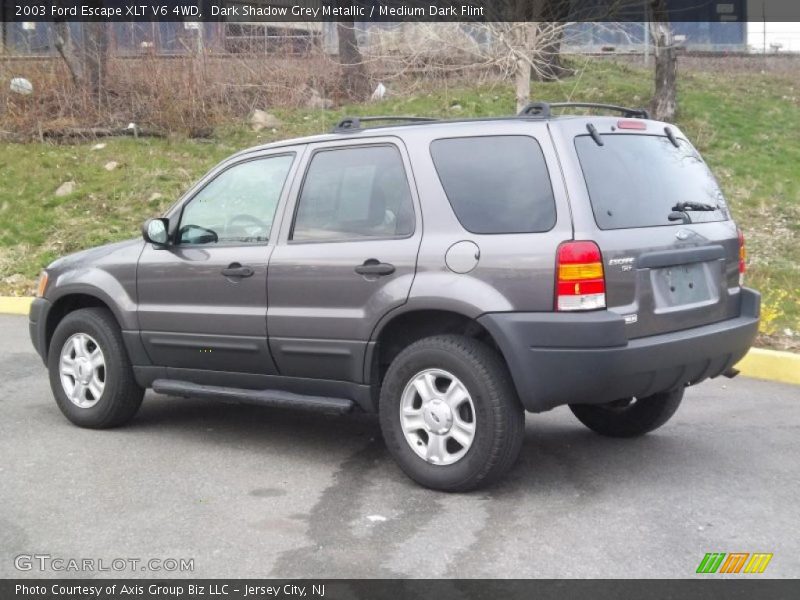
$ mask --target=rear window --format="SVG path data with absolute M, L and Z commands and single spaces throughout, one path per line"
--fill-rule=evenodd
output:
M 577 136 L 574 142 L 585 179 L 597 225 L 602 229 L 615 229 L 670 225 L 683 225 L 682 220 L 671 221 L 667 218 L 676 205 L 683 202 L 700 203 L 716 207 L 710 211 L 688 211 L 693 223 L 725 220 L 729 218 L 724 199 L 715 179 L 697 152 L 685 140 L 678 140 L 679 147 L 675 147 L 667 137 L 640 135 L 611 135 L 602 135 L 604 145 L 600 146 L 589 136 Z
M 527 136 L 485 136 L 442 139 L 431 142 L 432 158 L 447 197 L 458 219 L 464 228 L 473 233 L 484 234 L 545 232 L 552 228 L 556 220 L 555 202 L 549 176 L 541 148 L 536 140 Z

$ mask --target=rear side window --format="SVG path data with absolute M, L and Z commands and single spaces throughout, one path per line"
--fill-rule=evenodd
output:
M 667 137 L 642 135 L 611 135 L 602 135 L 604 145 L 600 146 L 589 136 L 575 137 L 575 146 L 583 172 L 597 225 L 603 230 L 669 225 L 683 225 L 682 220 L 670 221 L 667 217 L 679 203 L 688 202 L 709 205 L 713 210 L 688 212 L 692 222 L 722 221 L 729 217 L 723 196 L 715 179 L 697 152 L 684 140 L 678 140 L 679 147 L 675 147 Z
M 364 147 L 318 151 L 311 160 L 300 196 L 292 236 L 293 241 L 336 241 L 409 236 L 414 232 L 415 219 L 408 181 L 400 153 L 394 146 L 370 146 Z
M 541 148 L 536 140 L 527 136 L 484 136 L 442 139 L 431 142 L 431 155 L 446 195 L 457 217 L 464 228 L 473 233 L 482 234 L 525 233 L 543 232 L 552 229 L 556 221 L 555 201 L 549 176 Z

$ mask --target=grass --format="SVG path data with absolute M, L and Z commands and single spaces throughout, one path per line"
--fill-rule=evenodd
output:
M 512 112 L 514 103 L 511 85 L 490 87 L 439 89 L 393 98 L 377 104 L 344 107 L 336 111 L 273 111 L 284 123 L 277 131 L 252 133 L 243 122 L 218 130 L 213 140 L 112 138 L 74 145 L 0 144 L 0 294 L 31 294 L 38 271 L 56 257 L 88 246 L 135 236 L 143 219 L 160 213 L 210 167 L 239 148 L 283 138 L 326 131 L 343 114 L 415 114 L 447 117 L 503 115 Z M 748 283 L 764 292 L 763 333 L 793 348 L 800 338 L 800 182 L 796 172 L 800 163 L 800 89 L 787 75 L 752 72 L 690 71 L 680 73 L 679 126 L 690 136 L 714 171 L 747 238 L 749 257 Z M 645 106 L 651 94 L 651 72 L 640 68 L 611 62 L 584 60 L 572 63 L 578 73 L 559 82 L 534 84 L 534 97 L 553 101 L 567 99 Z M 75 181 L 75 192 L 58 198 L 53 192 L 65 181 Z M 108 172 L 103 166 L 113 160 L 120 166 Z M 97 142 L 106 144 L 102 149 L 92 149 Z

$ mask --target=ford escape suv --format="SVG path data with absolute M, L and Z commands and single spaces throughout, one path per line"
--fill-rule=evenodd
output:
M 238 153 L 211 170 L 161 217 L 146 221 L 141 238 L 87 250 L 55 261 L 43 272 L 30 314 L 30 337 L 48 368 L 55 401 L 69 420 L 82 427 L 105 428 L 125 424 L 138 410 L 146 387 L 164 394 L 336 412 L 376 411 L 387 447 L 405 473 L 424 486 L 455 492 L 496 481 L 515 461 L 523 441 L 524 411 L 541 412 L 566 404 L 583 424 L 604 436 L 638 436 L 662 426 L 678 408 L 686 386 L 723 374 L 730 375 L 755 338 L 760 295 L 744 287 L 745 247 L 719 187 L 700 155 L 676 126 L 650 120 L 645 111 L 605 105 L 587 105 L 533 103 L 515 117 L 448 121 L 395 117 L 397 123 L 367 127 L 368 118 L 345 118 L 330 134 L 269 144 Z

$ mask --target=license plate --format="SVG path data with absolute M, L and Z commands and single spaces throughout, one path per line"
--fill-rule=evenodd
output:
M 714 299 L 716 295 L 710 283 L 710 271 L 705 263 L 698 263 L 694 264 L 674 266 L 653 270 L 653 280 L 656 303 L 659 307 L 670 307 L 701 303 Z

